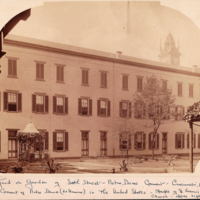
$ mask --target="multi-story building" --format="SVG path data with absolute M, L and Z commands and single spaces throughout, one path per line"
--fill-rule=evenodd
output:
M 45 133 L 46 137 L 42 144 L 44 149 L 48 149 L 51 157 L 58 158 L 89 156 L 95 156 L 97 153 L 105 156 L 117 156 L 121 154 L 120 145 L 121 147 L 120 131 L 115 130 L 118 119 L 128 117 L 134 127 L 135 133 L 123 147 L 130 146 L 129 155 L 149 155 L 152 153 L 150 142 L 152 127 L 144 124 L 144 119 L 140 116 L 134 116 L 130 109 L 134 93 L 141 91 L 145 78 L 153 74 L 162 78 L 164 86 L 172 89 L 173 95 L 176 95 L 176 110 L 178 117 L 168 120 L 160 126 L 157 137 L 155 154 L 184 154 L 189 153 L 189 125 L 180 119 L 187 107 L 199 100 L 200 94 L 200 89 L 199 80 L 200 74 L 195 66 L 192 68 L 124 56 L 119 52 L 115 54 L 103 52 L 39 40 L 10 35 L 4 40 L 3 49 L 7 54 L 1 58 L 0 101 L 0 159 L 5 159 L 18 158 L 18 144 L 16 138 L 17 131 L 22 131 L 29 122 L 32 122 L 38 130 Z M 194 153 L 200 153 L 200 131 L 195 130 L 194 143 Z

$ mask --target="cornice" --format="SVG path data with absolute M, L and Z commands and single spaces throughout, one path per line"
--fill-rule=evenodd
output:
M 98 60 L 105 61 L 122 64 L 128 65 L 136 67 L 146 68 L 156 70 L 169 72 L 187 75 L 195 76 L 200 77 L 200 73 L 192 72 L 184 70 L 179 69 L 175 69 L 161 66 L 159 66 L 159 63 L 152 64 L 142 63 L 142 59 L 141 62 L 136 61 L 124 60 L 122 55 L 122 59 L 120 59 L 109 57 L 98 55 L 91 54 L 87 53 L 74 51 L 52 47 L 36 44 L 25 42 L 8 39 L 4 39 L 4 44 L 7 45 L 15 46 L 23 48 L 27 48 L 36 50 L 40 50 L 48 52 L 62 54 L 66 55 L 70 55 L 87 58 Z M 147 60 L 144 61 L 148 62 Z M 152 62 L 154 61 L 149 61 Z

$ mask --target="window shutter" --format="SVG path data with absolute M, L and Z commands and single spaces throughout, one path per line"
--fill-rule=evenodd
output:
M 48 113 L 49 111 L 49 98 L 46 94 L 45 96 L 45 113 Z
M 0 153 L 1 151 L 1 130 L 0 132 Z
M 85 76 L 86 74 L 85 80 L 86 78 L 86 84 L 89 84 L 89 80 L 88 75 L 89 77 L 89 71 L 87 70 L 85 70 Z
M 159 149 L 159 134 L 157 134 L 157 149 Z
M 40 64 L 36 63 L 36 79 L 40 78 L 39 77 L 39 73 L 40 75 L 39 70 L 39 65 Z
M 178 135 L 176 133 L 175 135 L 175 147 L 177 150 L 178 146 L 178 137 L 177 139 Z
M 124 90 L 125 86 L 125 76 L 122 76 L 122 87 Z
M 121 134 L 119 134 L 119 148 L 121 151 Z
M 64 67 L 60 67 L 61 71 L 61 81 L 64 81 Z
M 8 75 L 12 75 L 12 60 L 8 59 Z
M 187 134 L 187 147 L 189 149 L 189 134 Z M 200 138 L 199 138 L 200 139 Z M 200 142 L 200 141 L 199 142 Z M 200 143 L 199 143 L 200 144 Z
M 108 102 L 108 113 L 107 114 L 109 118 L 110 116 L 110 104 L 112 103 L 108 100 L 107 104 Z
M 44 64 L 41 64 L 41 78 L 44 79 Z
M 101 115 L 100 114 L 100 100 L 97 100 L 97 116 Z
M 56 100 L 56 96 L 53 96 L 53 113 L 56 113 L 56 104 L 57 106 Z
M 18 111 L 21 112 L 22 110 L 22 94 L 20 93 L 18 93 Z
M 65 132 L 65 151 L 68 151 L 68 132 Z
M 183 117 L 185 114 L 185 107 L 182 107 L 183 111 Z
M 4 111 L 7 111 L 8 109 L 8 93 L 6 92 L 4 92 Z
M 48 150 L 49 148 L 49 137 L 48 139 L 49 135 L 48 132 L 45 132 L 45 150 Z
M 131 150 L 131 134 L 129 134 L 128 143 L 128 150 Z
M 0 112 L 1 110 L 1 91 L 0 93 Z
M 194 134 L 194 148 L 196 148 L 196 134 Z
M 153 149 L 152 148 L 151 135 L 151 133 L 149 133 L 149 150 Z
M 105 75 L 105 87 L 107 87 L 107 73 L 105 71 L 104 75 L 105 73 L 104 77 Z
M 81 100 L 82 99 L 78 98 L 78 114 L 81 115 L 81 111 L 82 105 L 81 104 Z
M 92 99 L 89 99 L 89 115 L 92 115 Z
M 122 102 L 119 102 L 119 116 L 122 117 L 123 117 L 122 114 Z
M 105 85 L 104 84 L 104 81 L 103 72 L 101 72 L 101 86 Z
M 198 148 L 200 148 L 200 134 L 198 134 Z
M 134 147 L 137 151 L 137 133 L 135 133 L 134 136 Z
M 132 115 L 132 105 L 130 101 L 129 103 L 129 116 L 131 119 Z
M 53 132 L 53 151 L 56 151 L 57 149 L 57 133 L 55 132 Z
M 143 133 L 143 150 L 146 149 L 146 135 L 147 134 Z
M 15 60 L 13 60 L 13 75 L 16 76 L 17 76 L 17 61 Z
M 85 82 L 85 70 L 82 70 L 82 84 L 86 83 Z
M 185 146 L 185 134 L 182 134 L 182 148 L 186 147 Z
M 33 94 L 32 97 L 32 112 L 36 112 L 36 95 Z
M 68 97 L 65 97 L 65 114 L 68 114 Z
M 56 69 L 57 81 L 61 80 L 59 78 L 59 74 L 60 68 L 58 65 Z

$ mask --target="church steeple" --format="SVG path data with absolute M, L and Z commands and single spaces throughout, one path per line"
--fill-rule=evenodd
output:
M 176 65 L 180 65 L 180 57 L 181 53 L 179 51 L 179 41 L 178 44 L 178 48 L 176 47 L 174 38 L 173 37 L 171 33 L 169 31 L 169 33 L 166 38 L 164 45 L 163 49 L 162 47 L 161 49 L 162 44 L 160 44 L 160 55 L 159 53 L 160 62 Z

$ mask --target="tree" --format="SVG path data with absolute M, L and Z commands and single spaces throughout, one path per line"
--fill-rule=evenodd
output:
M 152 157 L 154 160 L 155 139 L 159 128 L 162 122 L 170 118 L 170 108 L 174 106 L 175 98 L 170 89 L 167 88 L 163 81 L 159 78 L 153 75 L 149 77 L 147 77 L 146 81 L 143 85 L 141 92 L 135 92 L 133 100 L 134 114 L 137 119 L 137 117 L 139 118 L 143 117 L 152 120 L 153 124 L 153 129 L 151 133 L 152 136 L 151 141 L 152 153 Z

